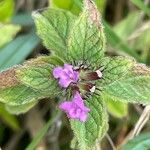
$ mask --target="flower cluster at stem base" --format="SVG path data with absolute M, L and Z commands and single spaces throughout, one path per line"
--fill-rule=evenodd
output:
M 58 79 L 59 80 L 59 84 L 62 88 L 66 88 L 65 89 L 70 87 L 72 91 L 72 95 L 73 97 L 71 101 L 65 101 L 60 104 L 59 107 L 62 110 L 67 113 L 68 118 L 72 119 L 76 119 L 82 121 L 80 122 L 84 122 L 87 120 L 88 116 L 88 112 L 90 112 L 90 110 L 89 108 L 85 106 L 84 101 L 81 95 L 81 91 L 89 92 L 94 93 L 95 89 L 95 85 L 93 83 L 89 82 L 81 82 L 82 80 L 91 81 L 100 79 L 102 76 L 102 75 L 101 71 L 98 70 L 94 72 L 90 72 L 84 73 L 84 69 L 78 68 L 80 69 L 73 69 L 73 66 L 68 64 L 64 64 L 64 67 L 58 67 L 54 68 L 53 73 L 54 78 Z

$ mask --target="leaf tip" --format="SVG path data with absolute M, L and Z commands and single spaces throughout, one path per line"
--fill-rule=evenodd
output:
M 84 0 L 84 4 L 85 8 L 89 13 L 90 20 L 98 26 L 101 27 L 103 27 L 101 23 L 101 17 L 100 13 L 97 8 L 95 4 L 92 0 Z

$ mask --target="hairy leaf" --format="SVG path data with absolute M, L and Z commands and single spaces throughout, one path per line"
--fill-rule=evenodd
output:
M 67 44 L 68 35 L 72 27 L 72 25 L 74 22 L 75 17 L 70 13 L 66 11 L 58 9 L 48 9 L 41 13 L 37 12 L 33 13 L 33 15 L 36 25 L 38 34 L 43 41 L 44 44 L 48 49 L 53 51 L 56 55 L 60 56 L 65 59 L 66 58 Z
M 99 88 L 100 87 L 105 86 L 106 84 L 106 86 L 111 83 L 120 78 L 123 76 L 124 76 L 128 73 L 135 63 L 135 61 L 134 60 L 127 57 L 119 56 L 117 57 L 111 57 L 113 58 L 106 57 L 101 61 L 100 66 L 102 71 L 103 77 L 102 75 L 102 80 L 98 81 Z
M 18 85 L 14 85 L 10 87 L 0 88 L 0 101 L 9 105 L 19 105 L 26 104 L 31 102 L 36 101 L 43 98 L 48 97 L 48 93 L 43 93 L 37 90 L 34 90 L 31 88 L 21 84 L 16 84 Z
M 24 84 L 28 86 L 34 88 L 32 89 L 37 89 L 46 91 L 50 92 L 55 91 L 57 91 L 56 82 L 56 80 L 54 80 L 52 73 L 53 66 L 52 66 L 48 64 L 41 64 L 43 65 L 29 66 L 25 66 L 21 68 L 16 70 L 16 75 L 19 80 Z
M 76 66 L 76 62 L 80 62 L 84 64 L 89 64 L 92 68 L 94 67 L 98 67 L 99 63 L 103 57 L 104 55 L 105 43 L 105 39 L 102 25 L 100 23 L 100 17 L 99 13 L 94 4 L 92 4 L 90 8 L 90 6 L 86 6 L 85 10 L 83 12 L 75 23 L 70 36 L 68 46 L 69 46 L 68 51 L 68 60 L 75 64 Z M 87 8 L 89 7 L 90 9 Z
M 53 79 L 51 74 L 53 65 L 49 63 L 51 58 L 50 56 L 45 56 L 34 59 L 33 59 L 25 63 L 21 66 L 17 66 L 11 69 L 4 71 L 0 73 L 0 101 L 7 104 L 8 105 L 19 105 L 26 104 L 30 103 L 34 101 L 38 101 L 38 99 L 41 99 L 47 97 L 54 96 L 57 92 L 57 95 L 60 91 L 60 89 L 57 84 L 55 80 Z M 52 57 L 52 60 L 53 64 L 57 62 L 58 61 L 54 61 L 54 57 Z
M 150 95 L 150 91 L 149 93 L 150 87 L 150 69 L 143 65 L 138 64 L 140 65 L 135 65 L 130 72 L 121 78 L 109 84 L 104 87 L 104 93 L 106 93 L 109 97 L 110 95 L 113 99 L 122 100 L 128 102 L 132 102 L 148 104 L 150 103 L 150 98 L 149 100 Z
M 82 150 L 90 150 L 95 146 L 96 142 L 97 142 L 102 139 L 106 132 L 108 127 L 107 122 L 108 121 L 107 118 L 106 107 L 103 100 L 102 101 L 101 97 L 93 95 L 92 97 L 86 100 L 86 104 L 91 110 L 89 114 L 89 118 L 88 119 L 85 123 L 75 120 L 71 120 L 71 126 L 74 132 L 75 136 L 76 137 L 79 144 L 79 148 Z
M 149 133 L 144 133 L 138 136 L 131 140 L 120 149 L 122 150 L 149 150 L 150 146 L 150 133 L 148 132 Z
M 13 24 L 6 25 L 0 24 L 0 36 L 1 38 L 0 43 L 0 47 L 1 47 L 5 44 L 9 42 L 10 42 L 20 29 L 20 26 L 16 25 L 11 25 Z

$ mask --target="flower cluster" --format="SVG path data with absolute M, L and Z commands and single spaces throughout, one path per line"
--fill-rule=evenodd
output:
M 86 73 L 86 75 L 83 75 L 82 71 L 80 70 L 81 68 L 75 70 L 72 65 L 66 64 L 64 64 L 64 67 L 58 67 L 54 68 L 53 73 L 54 78 L 58 79 L 59 81 L 59 85 L 64 88 L 66 88 L 71 87 L 73 92 L 73 97 L 71 101 L 65 101 L 60 104 L 59 108 L 64 111 L 65 111 L 68 117 L 72 119 L 77 119 L 81 121 L 81 122 L 85 122 L 86 121 L 88 116 L 88 112 L 90 112 L 90 110 L 89 108 L 85 106 L 84 101 L 81 95 L 80 89 L 89 92 L 93 93 L 95 90 L 95 85 L 92 83 L 80 83 L 80 80 L 96 80 L 101 78 L 102 76 L 102 75 L 101 71 L 91 72 Z

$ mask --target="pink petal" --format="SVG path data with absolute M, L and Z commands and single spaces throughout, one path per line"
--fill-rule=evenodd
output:
M 68 64 L 64 64 L 64 69 L 69 70 L 67 71 L 73 72 L 73 66 Z
M 84 109 L 85 112 L 90 112 L 90 109 L 89 108 L 85 106 Z
M 82 109 L 84 109 L 85 105 L 84 107 L 84 103 L 83 99 L 82 99 L 80 94 L 78 93 L 80 92 L 76 92 L 72 101 L 79 107 Z
M 74 108 L 70 109 L 70 110 L 67 114 L 68 117 L 72 119 L 77 119 L 77 116 Z
M 77 82 L 79 78 L 79 72 L 75 71 L 74 72 L 74 80 Z
M 67 88 L 72 81 L 73 80 L 68 79 L 64 79 L 60 78 L 59 83 L 60 86 L 66 88 Z
M 71 109 L 72 105 L 72 102 L 68 102 L 64 101 L 66 102 L 62 102 L 59 106 L 60 109 L 64 111 L 68 111 L 67 112 Z
M 63 68 L 61 67 L 56 67 L 53 71 L 53 75 L 56 79 L 61 77 L 61 76 L 63 72 Z
M 83 112 L 80 116 L 79 120 L 83 122 L 85 122 L 86 121 L 88 116 L 87 113 Z

